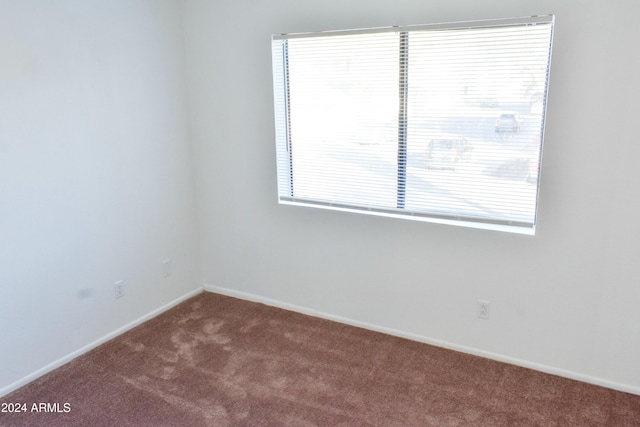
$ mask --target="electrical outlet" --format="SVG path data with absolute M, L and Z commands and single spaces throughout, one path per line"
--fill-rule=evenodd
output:
M 477 317 L 485 319 L 489 319 L 490 309 L 490 302 L 488 301 L 482 300 L 478 300 L 477 311 Z
M 171 259 L 164 259 L 166 260 L 162 261 L 163 271 L 163 277 L 168 277 L 172 275 L 172 263 Z
M 125 290 L 123 280 L 118 281 L 114 283 L 115 295 L 115 299 L 120 298 L 124 296 L 125 294 Z

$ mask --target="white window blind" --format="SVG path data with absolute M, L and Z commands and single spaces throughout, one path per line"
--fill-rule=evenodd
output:
M 272 36 L 279 202 L 283 203 L 505 230 L 532 234 L 535 228 L 553 26 L 553 16 L 515 19 Z

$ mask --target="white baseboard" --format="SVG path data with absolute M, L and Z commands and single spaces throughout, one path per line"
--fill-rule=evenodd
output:
M 184 301 L 202 292 L 203 288 L 199 288 L 184 295 L 137 319 L 122 327 L 75 351 L 57 360 L 5 387 L 0 390 L 0 397 L 7 395 L 9 393 L 62 366 L 79 356 L 145 322 L 166 311 Z
M 443 348 L 470 354 L 558 376 L 633 394 L 640 395 L 640 387 L 608 380 L 525 360 L 502 355 L 481 350 L 419 335 L 355 320 L 318 311 L 313 309 L 268 298 L 253 294 L 217 286 L 205 284 L 203 290 L 246 300 L 261 303 L 279 308 L 358 327 L 432 345 Z

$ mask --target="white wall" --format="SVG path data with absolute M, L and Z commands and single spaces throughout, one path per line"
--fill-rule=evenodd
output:
M 640 3 L 634 0 L 563 1 L 551 0 L 462 0 L 449 2 L 410 0 L 244 0 L 224 1 L 186 0 L 185 20 L 192 129 L 195 151 L 201 237 L 201 255 L 205 283 L 223 291 L 336 317 L 553 372 L 640 393 L 640 285 L 640 263 L 635 261 L 640 233 L 640 172 L 637 122 L 640 111 L 640 53 L 635 44 L 640 38 Z M 533 237 L 277 205 L 270 58 L 270 34 L 277 33 L 507 17 L 551 13 L 557 16 L 537 235 Z M 491 320 L 476 318 L 476 300 L 491 301 Z
M 638 193 L 640 146 L 637 142 L 640 54 L 633 43 L 640 38 L 637 22 L 640 6 L 636 1 L 468 0 L 435 3 L 416 0 L 183 0 L 0 0 L 0 395 L 80 350 L 201 287 L 203 282 L 228 292 L 317 313 L 622 389 L 640 394 L 639 263 L 634 259 L 640 234 Z M 557 20 L 537 237 L 532 237 L 282 206 L 277 206 L 269 37 L 274 33 L 503 17 L 555 13 Z M 475 318 L 476 299 L 491 300 L 491 320 Z M 116 301 L 112 282 L 124 279 L 128 295 Z M 162 279 L 161 260 L 172 257 L 174 276 Z M 187 118 L 191 123 L 196 179 L 193 183 Z M 183 11 L 188 79 L 183 67 Z
M 0 0 L 0 396 L 58 361 L 202 286 L 198 275 L 194 193 L 190 147 L 188 137 L 181 3 L 173 0 L 55 0 Z M 174 275 L 163 279 L 161 261 L 172 258 Z M 115 300 L 113 282 L 124 279 L 126 296 Z

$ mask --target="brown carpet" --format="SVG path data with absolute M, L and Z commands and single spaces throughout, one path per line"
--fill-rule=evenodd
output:
M 619 392 L 481 358 L 233 298 L 205 292 L 0 399 L 1 404 L 26 404 L 26 413 L 0 413 L 0 425 L 5 426 L 640 426 L 640 396 Z

